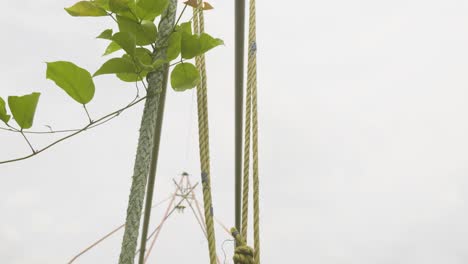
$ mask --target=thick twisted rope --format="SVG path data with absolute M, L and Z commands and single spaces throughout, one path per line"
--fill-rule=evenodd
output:
M 249 46 L 248 73 L 248 85 L 252 90 L 252 143 L 253 165 L 253 202 L 254 210 L 253 208 L 254 220 L 254 241 L 255 263 L 260 264 L 260 226 L 259 189 L 258 143 L 258 121 L 257 98 L 257 72 L 256 53 L 257 49 L 256 38 L 256 0 L 250 0 L 249 29 Z
M 119 261 L 119 264 L 133 264 L 136 252 L 143 202 L 151 163 L 152 155 L 152 150 L 155 139 L 155 128 L 158 118 L 162 118 L 157 115 L 159 103 L 161 98 L 161 93 L 167 74 L 167 65 L 157 70 L 148 74 L 148 97 L 145 103 L 141 124 L 131 189 L 127 211 L 126 224 Z M 159 37 L 156 46 L 160 48 L 153 55 L 153 60 L 161 59 L 165 59 L 167 42 L 169 34 L 172 33 L 174 23 L 177 4 L 177 0 L 171 0 L 167 9 L 163 15 L 159 25 Z
M 252 147 L 253 192 L 254 244 L 255 263 L 260 264 L 260 242 L 259 211 L 259 187 L 258 164 L 258 121 L 257 98 L 257 76 L 256 53 L 257 49 L 256 40 L 256 13 L 255 0 L 250 0 L 249 17 L 249 42 L 248 61 L 247 84 L 246 103 L 245 126 L 244 159 L 243 192 L 242 219 L 242 237 L 246 238 L 248 229 L 249 184 L 250 162 L 250 148 Z
M 214 229 L 213 212 L 211 192 L 210 157 L 209 150 L 209 132 L 208 115 L 207 92 L 207 82 L 205 58 L 204 55 L 196 56 L 196 65 L 199 70 L 201 77 L 201 81 L 197 88 L 198 123 L 199 131 L 199 148 L 201 168 L 204 206 L 204 212 L 209 250 L 210 264 L 214 264 L 217 263 L 216 242 Z M 204 19 L 202 7 L 202 1 L 198 0 L 198 7 L 193 10 L 194 13 L 193 24 L 195 34 L 200 34 L 204 32 Z
M 244 139 L 244 146 L 243 169 L 243 182 L 242 205 L 242 210 L 241 233 L 242 237 L 247 239 L 248 225 L 249 198 L 249 191 L 250 169 L 251 139 L 252 107 L 252 87 L 248 80 L 247 86 L 245 110 Z M 250 64 L 250 56 L 249 58 L 249 66 Z

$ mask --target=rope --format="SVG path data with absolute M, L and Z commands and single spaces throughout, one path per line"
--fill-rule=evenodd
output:
M 250 247 L 246 245 L 246 242 L 244 238 L 239 233 L 236 228 L 232 228 L 231 231 L 232 236 L 235 238 L 236 242 L 236 246 L 233 258 L 234 262 L 238 264 L 253 264 L 255 263 L 254 256 L 254 250 Z
M 254 216 L 254 248 L 256 264 L 260 264 L 260 226 L 259 189 L 258 142 L 258 121 L 257 98 L 257 74 L 256 53 L 257 49 L 256 38 L 256 0 L 250 0 L 249 38 L 250 45 L 249 49 L 248 72 L 248 86 L 252 86 L 252 137 L 253 167 L 253 196 L 254 208 L 253 212 Z
M 255 264 L 260 264 L 260 246 L 259 205 L 258 146 L 258 121 L 257 98 L 257 76 L 256 53 L 257 49 L 256 40 L 256 13 L 255 0 L 250 0 L 249 13 L 249 39 L 248 62 L 246 103 L 245 126 L 244 157 L 242 212 L 242 228 L 241 226 L 242 237 L 246 238 L 248 229 L 249 184 L 250 162 L 250 151 L 252 146 L 253 194 L 254 244 Z
M 152 148 L 154 143 L 155 137 L 154 133 L 156 124 L 159 117 L 157 115 L 165 73 L 168 69 L 161 69 L 148 75 L 148 97 L 145 103 L 141 124 L 136 157 L 135 161 L 133 177 L 126 218 L 126 226 L 120 253 L 119 264 L 133 264 L 136 250 L 144 197 L 149 173 L 152 154 Z M 172 31 L 175 20 L 177 1 L 171 0 L 168 7 L 162 17 L 159 27 L 159 40 L 156 47 L 161 47 L 167 46 L 167 37 Z M 155 54 L 154 59 L 161 59 L 165 57 L 165 49 L 161 48 L 161 50 Z
M 242 207 L 242 212 L 241 233 L 242 237 L 247 238 L 248 224 L 249 195 L 249 184 L 250 162 L 251 137 L 252 103 L 252 87 L 250 84 L 248 78 L 248 83 L 247 87 L 246 96 L 245 122 L 244 127 L 245 128 L 244 135 L 245 135 L 244 142 L 244 153 L 243 174 L 243 178 Z M 249 58 L 249 66 L 250 64 L 250 56 Z
M 199 70 L 201 77 L 201 81 L 197 88 L 198 123 L 199 131 L 199 146 L 203 195 L 204 205 L 204 212 L 209 250 L 210 264 L 217 264 L 216 243 L 213 220 L 213 212 L 211 192 L 210 166 L 209 143 L 208 105 L 207 104 L 207 82 L 205 58 L 204 55 L 195 57 L 196 65 Z M 197 7 L 193 9 L 194 16 L 193 21 L 194 33 L 199 34 L 204 33 L 204 19 L 202 7 L 202 1 L 198 0 L 197 3 L 198 3 Z

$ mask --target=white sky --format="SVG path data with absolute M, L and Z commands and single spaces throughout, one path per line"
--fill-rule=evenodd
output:
M 467 92 L 468 78 L 468 2 L 460 0 L 412 0 L 380 1 L 361 0 L 301 1 L 286 4 L 258 0 L 258 62 L 259 72 L 262 216 L 262 263 L 277 264 L 287 262 L 334 264 L 414 264 L 459 264 L 468 262 L 467 192 L 468 152 Z M 125 216 L 142 107 L 138 106 L 109 124 L 74 138 L 30 160 L 0 166 L 0 255 L 3 264 L 21 264 L 64 263 L 94 240 L 122 223 Z M 94 72 L 106 59 L 99 57 L 107 43 L 93 38 L 112 24 L 106 19 L 79 19 L 68 16 L 62 9 L 75 1 L 11 1 L 2 7 L 0 53 L 0 96 L 17 95 L 38 91 L 42 93 L 35 123 L 36 130 L 50 125 L 57 129 L 77 127 L 86 123 L 82 109 L 50 81 L 45 80 L 45 61 L 69 60 Z M 216 9 L 207 15 L 207 32 L 225 40 L 226 45 L 211 52 L 208 57 L 209 92 L 213 182 L 215 213 L 228 227 L 233 224 L 233 2 L 212 1 Z M 180 94 L 171 91 L 168 96 L 155 201 L 163 199 L 173 190 L 172 179 L 184 169 L 198 176 L 197 136 L 194 97 L 191 92 Z M 174 216 L 163 231 L 152 260 L 161 263 L 207 262 L 207 248 L 197 224 L 190 213 Z M 96 97 L 89 107 L 92 115 L 98 117 L 124 104 L 134 96 L 135 89 L 110 77 L 97 77 Z M 75 263 L 117 263 L 122 233 L 120 233 Z M 20 136 L 0 131 L 0 160 L 25 155 L 29 150 Z M 36 147 L 45 146 L 53 137 L 31 137 Z M 218 250 L 228 236 L 218 228 Z M 161 216 L 161 210 L 156 210 L 153 216 Z

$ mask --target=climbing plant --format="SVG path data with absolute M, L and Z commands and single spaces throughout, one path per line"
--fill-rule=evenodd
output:
M 78 134 L 96 127 L 118 116 L 126 110 L 143 101 L 145 101 L 138 142 L 120 257 L 119 264 L 134 264 L 136 252 L 140 252 L 138 264 L 146 263 L 145 250 L 154 188 L 167 83 L 170 83 L 174 91 L 181 92 L 197 87 L 197 95 L 201 175 L 204 201 L 205 224 L 211 264 L 219 263 L 216 252 L 216 244 L 213 223 L 213 210 L 211 198 L 209 142 L 207 98 L 207 82 L 204 53 L 224 43 L 221 39 L 215 38 L 205 32 L 203 11 L 214 9 L 210 4 L 201 0 L 188 0 L 177 17 L 177 0 L 89 0 L 80 1 L 64 10 L 73 17 L 102 17 L 110 19 L 115 22 L 114 28 L 104 28 L 97 38 L 109 42 L 102 55 L 109 58 L 99 68 L 92 72 L 68 61 L 59 61 L 47 62 L 46 78 L 53 82 L 81 107 L 89 122 L 82 127 L 74 129 L 41 131 L 31 130 L 41 95 L 38 91 L 27 95 L 0 97 L 0 119 L 4 125 L 0 129 L 20 134 L 31 149 L 30 154 L 8 160 L 0 161 L 0 164 L 18 161 L 30 158 Z M 248 84 L 246 103 L 246 117 L 244 169 L 244 190 L 242 200 L 242 230 L 232 229 L 232 236 L 237 240 L 234 258 L 235 263 L 249 264 L 260 263 L 258 165 L 257 132 L 257 121 L 255 0 L 250 0 Z M 88 105 L 93 99 L 96 89 L 94 79 L 105 75 L 111 75 L 124 82 L 137 84 L 137 96 L 126 105 L 101 117 L 93 119 L 88 110 Z M 254 206 L 254 250 L 247 245 L 250 145 L 252 143 Z M 36 149 L 27 136 L 31 134 L 66 133 L 65 136 L 40 149 Z M 193 8 L 192 17 L 186 21 L 181 21 L 188 6 Z M 146 200 L 144 214 L 142 234 L 139 234 L 144 199 Z M 236 207 L 238 212 L 235 223 L 240 225 L 240 211 L 241 205 L 239 200 Z M 138 92 L 141 84 L 146 93 L 141 97 Z M 137 239 L 141 237 L 140 247 L 137 251 Z M 236 2 L 236 6 L 243 7 L 243 3 Z M 243 83 L 243 78 L 237 78 L 239 83 Z M 243 43 L 243 37 L 237 41 Z M 121 55 L 115 55 L 119 50 Z
M 68 61 L 59 61 L 47 62 L 46 78 L 52 81 L 72 99 L 77 106 L 81 107 L 89 120 L 88 124 L 78 128 L 62 130 L 37 131 L 31 130 L 42 93 L 36 92 L 25 95 L 13 95 L 0 97 L 0 119 L 4 125 L 0 129 L 11 132 L 20 134 L 31 149 L 31 153 L 7 160 L 0 161 L 0 164 L 23 160 L 34 156 L 71 137 L 100 125 L 118 116 L 124 111 L 145 100 L 149 97 L 149 75 L 167 67 L 171 69 L 169 81 L 174 91 L 180 92 L 196 87 L 201 80 L 200 73 L 192 62 L 195 57 L 201 55 L 218 46 L 223 44 L 222 40 L 205 33 L 199 35 L 192 32 L 192 19 L 181 21 L 187 6 L 195 6 L 197 2 L 191 1 L 186 2 L 176 21 L 168 34 L 161 34 L 158 29 L 157 23 L 162 21 L 161 17 L 168 8 L 171 0 L 93 0 L 89 1 L 80 1 L 64 10 L 73 17 L 91 17 L 112 19 L 115 23 L 115 28 L 105 29 L 96 37 L 109 43 L 103 54 L 104 57 L 113 57 L 108 59 L 96 71 L 90 71 Z M 146 95 L 139 95 L 126 105 L 101 117 L 93 119 L 88 112 L 87 106 L 93 99 L 96 87 L 94 82 L 94 78 L 100 78 L 104 75 L 111 75 L 124 82 L 133 83 L 144 87 Z M 50 133 L 66 133 L 65 136 L 40 149 L 35 149 L 33 143 L 28 138 L 28 134 L 47 134 Z M 205 11 L 214 8 L 206 2 L 202 4 Z M 117 51 L 123 51 L 123 55 L 119 56 L 115 55 Z M 163 52 L 164 56 L 158 55 Z
M 21 134 L 33 152 L 22 157 L 1 161 L 0 164 L 23 160 L 34 156 L 69 138 L 100 125 L 118 116 L 124 111 L 140 102 L 145 101 L 138 142 L 127 212 L 126 222 L 119 262 L 121 264 L 134 264 L 144 200 L 146 195 L 145 213 L 142 232 L 139 263 L 143 264 L 153 194 L 167 84 L 169 81 L 174 91 L 181 92 L 196 87 L 204 80 L 199 68 L 192 63 L 193 58 L 198 58 L 210 50 L 224 43 L 221 39 L 215 38 L 204 32 L 192 32 L 192 18 L 187 21 L 180 21 L 188 5 L 200 10 L 209 10 L 213 7 L 204 1 L 188 0 L 176 20 L 177 0 L 92 0 L 80 1 L 64 10 L 73 17 L 104 17 L 112 19 L 116 27 L 105 29 L 96 38 L 110 42 L 104 52 L 103 56 L 114 56 L 106 61 L 93 73 L 69 61 L 61 61 L 47 62 L 46 78 L 52 81 L 82 107 L 90 122 L 82 128 L 57 131 L 31 131 L 40 96 L 39 92 L 21 96 L 8 96 L 6 103 L 0 96 L 0 119 L 7 126 L 0 129 Z M 146 94 L 142 97 L 138 94 L 128 105 L 94 120 L 88 112 L 87 106 L 93 99 L 95 91 L 94 79 L 103 75 L 112 75 L 124 82 L 133 82 L 144 87 Z M 35 148 L 28 138 L 28 133 L 68 133 L 67 135 L 39 150 Z M 117 51 L 122 51 L 123 56 L 115 56 Z M 16 124 L 12 123 L 12 115 Z

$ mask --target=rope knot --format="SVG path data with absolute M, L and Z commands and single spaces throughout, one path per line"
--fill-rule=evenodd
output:
M 246 244 L 245 240 L 244 239 L 237 230 L 236 228 L 232 228 L 231 231 L 232 236 L 235 238 L 236 242 L 236 246 L 233 258 L 235 264 L 253 264 L 255 263 L 254 258 L 254 250 Z

